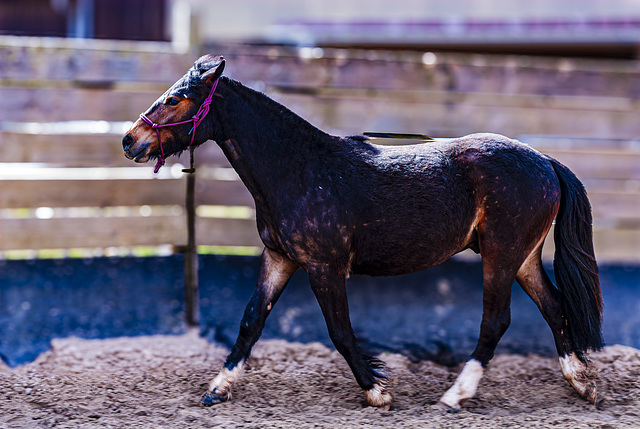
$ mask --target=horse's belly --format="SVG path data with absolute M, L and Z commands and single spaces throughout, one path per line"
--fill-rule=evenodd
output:
M 406 260 L 392 260 L 394 259 L 380 260 L 362 261 L 351 266 L 351 273 L 354 274 L 376 276 L 389 276 L 407 274 L 424 270 L 439 264 L 451 256 L 448 256 L 441 259 L 419 260 L 408 261 Z
M 446 238 L 439 234 L 431 237 L 423 235 L 404 235 L 400 237 L 394 235 L 388 239 L 384 237 L 376 236 L 358 240 L 354 257 L 352 261 L 351 272 L 355 274 L 363 274 L 375 276 L 384 276 L 406 274 L 427 269 L 443 262 L 466 247 L 468 234 L 462 232 Z

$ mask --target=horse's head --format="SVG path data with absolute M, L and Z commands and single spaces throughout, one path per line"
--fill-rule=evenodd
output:
M 205 134 L 196 130 L 198 124 L 204 119 L 216 84 L 224 69 L 225 61 L 223 57 L 219 56 L 206 55 L 197 60 L 192 68 L 151 105 L 147 111 L 139 117 L 124 137 L 122 141 L 125 156 L 138 162 L 143 163 L 155 158 L 160 160 L 157 168 L 163 163 L 165 157 L 184 151 L 191 145 L 198 145 L 209 139 Z

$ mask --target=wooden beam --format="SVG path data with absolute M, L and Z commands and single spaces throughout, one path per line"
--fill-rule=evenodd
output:
M 13 219 L 0 219 L 0 250 L 27 249 L 86 248 L 101 248 L 115 246 L 161 245 L 166 244 L 185 246 L 187 242 L 185 215 L 169 216 L 94 218 Z M 199 218 L 197 232 L 198 245 L 243 246 L 261 246 L 254 220 L 248 219 L 223 219 Z
M 158 205 L 183 205 L 185 192 L 184 179 L 154 180 L 14 180 L 0 181 L 0 208 L 74 207 L 96 207 Z M 222 181 L 207 179 L 199 179 L 195 191 L 196 204 L 201 205 L 243 205 L 254 207 L 253 199 L 241 181 Z
M 78 134 L 56 135 L 18 133 L 8 132 L 0 132 L 0 162 L 17 163 L 39 163 L 69 167 L 124 167 L 147 166 L 152 164 L 138 164 L 124 157 L 121 141 L 124 135 L 104 134 Z M 195 153 L 196 159 L 196 165 L 205 165 L 213 167 L 231 167 L 219 147 L 214 142 L 210 141 L 197 148 Z M 186 156 L 181 157 L 172 157 L 168 159 L 166 168 L 177 161 L 185 165 L 189 162 Z

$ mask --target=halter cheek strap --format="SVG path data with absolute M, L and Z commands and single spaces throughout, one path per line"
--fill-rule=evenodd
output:
M 191 147 L 194 141 L 196 128 L 197 128 L 206 116 L 208 114 L 211 102 L 218 83 L 219 78 L 214 81 L 211 91 L 200 107 L 196 114 L 191 119 L 179 122 L 166 124 L 158 124 L 149 119 L 144 113 L 140 114 L 140 118 L 149 125 L 156 131 L 161 154 L 154 168 L 154 173 L 157 173 L 161 167 L 165 164 L 165 157 L 163 147 L 161 140 L 159 128 L 174 126 L 193 122 L 193 126 L 189 133 L 191 136 L 191 141 L 188 147 Z

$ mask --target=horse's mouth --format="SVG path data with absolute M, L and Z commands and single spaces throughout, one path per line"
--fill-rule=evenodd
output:
M 133 158 L 136 163 L 145 163 L 149 161 L 150 159 L 150 157 L 148 153 L 146 153 L 142 156 L 139 155 Z
M 151 157 L 148 148 L 148 144 L 144 144 L 140 146 L 140 147 L 127 150 L 124 152 L 126 158 L 133 160 L 137 163 L 144 163 L 149 161 Z

